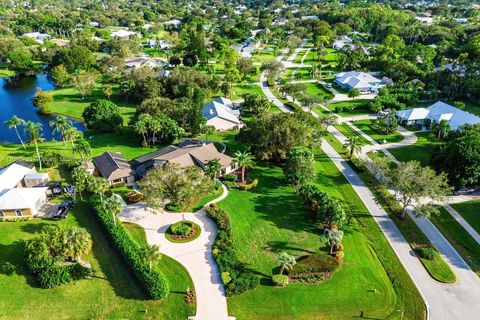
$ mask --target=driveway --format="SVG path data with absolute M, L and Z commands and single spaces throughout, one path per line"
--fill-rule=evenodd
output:
M 136 223 L 145 229 L 148 244 L 156 244 L 160 246 L 160 251 L 176 260 L 183 265 L 190 275 L 194 284 L 196 294 L 197 306 L 196 315 L 188 318 L 194 320 L 230 320 L 235 318 L 228 316 L 227 303 L 219 269 L 212 255 L 212 246 L 217 233 L 217 228 L 215 222 L 207 216 L 204 208 L 195 213 L 188 212 L 182 213 L 172 213 L 161 210 L 155 211 L 147 210 L 143 203 L 125 206 L 119 216 L 121 220 Z M 165 238 L 166 231 L 170 225 L 183 219 L 193 221 L 201 227 L 201 235 L 196 239 L 187 243 L 172 243 Z M 228 190 L 223 185 L 224 191 L 222 196 L 209 203 L 222 201 L 228 194 Z

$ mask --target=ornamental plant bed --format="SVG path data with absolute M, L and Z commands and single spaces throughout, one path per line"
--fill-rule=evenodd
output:
M 166 236 L 167 240 L 174 242 L 183 243 L 192 241 L 196 239 L 201 234 L 201 229 L 198 225 L 191 221 L 181 221 L 172 225 L 167 229 Z
M 321 252 L 317 252 L 317 253 L 304 257 L 298 259 L 296 264 L 289 272 L 289 277 L 291 282 L 304 283 L 310 283 L 314 284 L 325 281 L 331 278 L 332 274 L 336 270 L 340 267 L 340 262 L 336 259 L 325 253 Z

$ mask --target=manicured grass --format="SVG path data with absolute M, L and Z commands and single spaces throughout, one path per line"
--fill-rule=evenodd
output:
M 305 54 L 307 54 L 307 50 L 305 49 L 303 49 L 299 51 L 293 62 L 299 64 L 300 64 L 302 59 Z
M 5 289 L 0 291 L 0 318 L 11 319 L 99 319 L 116 318 L 145 319 L 149 318 L 174 319 L 183 319 L 194 314 L 194 309 L 183 302 L 183 295 L 189 282 L 180 280 L 189 278 L 185 270 L 177 263 L 170 263 L 167 259 L 160 262 L 162 270 L 167 274 L 173 292 L 163 301 L 148 300 L 145 292 L 109 243 L 102 229 L 98 224 L 88 204 L 83 202 L 76 205 L 65 220 L 55 221 L 36 218 L 31 221 L 22 222 L 0 223 L 0 287 Z M 28 271 L 24 262 L 22 240 L 30 238 L 48 225 L 64 225 L 84 227 L 91 233 L 93 241 L 93 250 L 86 258 L 92 265 L 94 273 L 93 278 L 76 281 L 54 289 L 40 289 L 34 278 Z
M 0 78 L 6 77 L 10 77 L 15 76 L 15 71 L 4 69 L 0 69 Z
M 416 224 L 408 215 L 401 221 L 395 213 L 395 212 L 399 212 L 401 209 L 399 204 L 380 182 L 365 168 L 360 169 L 355 166 L 352 166 L 356 172 L 371 191 L 378 202 L 385 210 L 404 236 L 407 241 L 413 249 L 424 246 L 430 246 L 432 245 L 429 240 Z M 427 263 L 423 264 L 426 269 L 433 278 L 439 281 L 451 282 L 455 281 L 455 276 L 441 256 L 437 255 L 435 263 Z M 330 134 L 327 138 L 328 143 L 343 157 L 346 158 L 345 153 L 339 141 Z
M 168 241 L 176 243 L 187 243 L 193 241 L 199 237 L 201 233 L 201 229 L 199 225 L 191 221 L 188 220 L 184 222 L 191 223 L 194 234 L 188 238 L 184 239 L 178 239 L 174 238 L 174 235 L 171 230 L 171 225 L 167 230 L 165 236 Z
M 340 123 L 342 124 L 337 124 L 335 127 L 346 137 L 354 136 L 358 136 L 362 145 L 369 145 L 370 143 L 369 141 L 352 128 L 352 127 L 345 123 Z
M 445 236 L 448 241 L 462 257 L 476 274 L 480 277 L 480 246 L 468 233 L 443 207 L 439 207 L 439 215 L 431 215 L 430 219 L 444 236 Z
M 480 233 L 480 200 L 473 200 L 467 202 L 452 204 L 450 205 L 457 211 L 458 211 L 463 218 L 478 232 Z
M 319 250 L 326 250 L 325 241 L 321 238 L 322 226 L 310 220 L 310 216 L 303 203 L 290 187 L 284 181 L 282 171 L 279 167 L 261 163 L 256 166 L 250 177 L 259 179 L 259 185 L 255 191 L 247 192 L 234 190 L 218 205 L 229 213 L 231 219 L 234 242 L 241 260 L 258 273 L 262 279 L 261 284 L 257 289 L 235 297 L 228 298 L 230 314 L 240 319 L 341 319 L 359 316 L 361 311 L 365 311 L 365 316 L 382 318 L 395 313 L 398 308 L 404 308 L 409 318 L 424 318 L 425 310 L 421 298 L 380 231 L 348 183 L 325 155 L 317 151 L 318 184 L 326 191 L 339 198 L 344 202 L 348 213 L 354 216 L 344 228 L 345 232 L 344 242 L 346 252 L 344 265 L 329 281 L 318 285 L 292 284 L 282 290 L 271 286 L 270 276 L 277 272 L 278 263 L 275 259 L 275 255 L 282 250 L 299 257 Z M 396 279 L 393 287 L 388 277 L 394 275 Z M 322 299 L 311 299 L 319 295 Z
M 234 85 L 231 89 L 229 98 L 234 100 L 237 99 L 241 99 L 243 94 L 247 93 L 256 94 L 263 96 L 263 93 L 259 85 Z
M 368 120 L 361 120 L 353 122 L 354 125 L 372 138 L 379 143 L 383 143 L 385 141 L 388 143 L 393 143 L 401 141 L 404 139 L 402 135 L 398 132 L 395 132 L 391 134 L 384 134 L 380 132 L 379 132 L 373 128 L 373 120 L 372 120 L 366 119 Z
M 120 152 L 129 160 L 156 150 L 156 148 L 141 148 L 139 140 L 137 136 L 128 130 L 121 130 L 121 132 L 109 134 L 102 134 L 85 132 L 92 149 L 92 156 L 97 156 L 108 150 L 114 152 Z M 34 145 L 28 146 L 25 151 L 20 144 L 0 144 L 0 165 L 5 165 L 19 159 L 24 159 L 33 162 L 37 162 Z M 49 141 L 39 144 L 40 153 L 47 151 L 57 152 L 66 157 L 72 157 L 72 152 L 71 145 L 67 144 L 66 146 L 60 142 Z
M 183 211 L 190 212 L 196 212 L 202 208 L 209 202 L 219 197 L 223 194 L 223 188 L 220 188 L 213 193 L 207 195 L 199 199 L 194 205 L 183 210 Z
M 45 111 L 56 114 L 60 114 L 77 119 L 82 119 L 82 112 L 89 104 L 98 100 L 99 99 L 107 99 L 103 94 L 102 89 L 102 85 L 97 83 L 95 88 L 91 95 L 83 99 L 76 89 L 72 87 L 59 88 L 54 90 L 48 91 L 52 93 L 53 101 L 47 107 Z M 115 94 L 111 97 L 112 101 L 119 106 L 121 115 L 124 119 L 124 124 L 127 124 L 130 119 L 135 113 L 135 107 L 132 103 L 126 102 L 124 97 L 118 94 L 118 85 L 112 85 Z
M 323 100 L 328 100 L 333 98 L 333 94 L 321 84 L 312 82 L 308 82 L 310 83 L 304 83 L 304 84 L 306 88 L 305 92 L 308 94 L 312 95 L 317 96 Z
M 388 149 L 395 157 L 398 160 L 404 162 L 415 160 L 420 162 L 424 166 L 429 164 L 435 146 L 441 144 L 441 142 L 435 141 L 429 137 L 430 133 L 428 132 L 416 132 L 417 142 L 413 145 L 398 148 Z
M 351 116 L 367 114 L 371 113 L 370 109 L 369 111 L 367 107 L 367 106 L 370 101 L 371 100 L 365 99 L 353 99 L 351 100 L 333 103 L 330 103 L 328 106 L 329 109 L 335 112 L 336 112 L 337 108 L 343 108 L 352 107 L 353 105 L 353 110 L 347 110 L 339 112 L 338 111 L 339 115 L 344 116 Z
M 274 55 L 273 49 L 272 51 L 259 49 L 257 52 L 259 53 L 257 53 L 252 55 L 252 61 L 255 62 L 261 63 L 275 59 L 278 56 Z M 279 49 L 278 54 L 280 54 L 281 53 Z

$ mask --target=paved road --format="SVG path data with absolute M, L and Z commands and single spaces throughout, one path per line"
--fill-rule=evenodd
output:
M 124 207 L 120 216 L 120 220 L 137 223 L 145 229 L 148 244 L 156 244 L 160 246 L 160 251 L 176 260 L 185 267 L 192 279 L 195 288 L 197 303 L 196 315 L 188 318 L 194 320 L 233 320 L 228 315 L 227 303 L 219 269 L 212 255 L 212 245 L 218 232 L 215 222 L 207 216 L 203 208 L 195 213 L 170 213 L 161 211 L 156 214 L 146 210 L 144 205 L 141 203 Z M 165 233 L 170 225 L 184 219 L 197 223 L 202 229 L 201 235 L 192 242 L 184 243 L 172 243 L 165 238 Z M 229 192 L 224 185 L 224 191 L 222 196 L 211 202 L 217 202 L 223 200 Z
M 436 281 L 430 276 L 419 260 L 414 254 L 409 244 L 385 211 L 377 202 L 373 195 L 360 178 L 335 150 L 328 143 L 322 143 L 322 148 L 335 164 L 350 183 L 378 224 L 395 252 L 416 285 L 426 304 L 429 319 L 444 319 L 448 320 L 465 319 L 480 319 L 480 280 L 431 222 L 425 218 L 414 218 L 415 222 L 430 240 L 450 266 L 457 277 L 458 281 L 454 284 L 443 284 Z M 331 125 L 328 129 L 342 144 L 346 139 L 344 135 Z M 277 99 L 275 105 L 282 104 Z M 409 139 L 406 143 L 412 143 L 413 139 Z

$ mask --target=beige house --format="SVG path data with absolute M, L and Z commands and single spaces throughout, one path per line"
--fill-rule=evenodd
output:
M 138 158 L 132 161 L 132 165 L 138 177 L 142 177 L 148 170 L 158 166 L 163 166 L 169 163 L 176 164 L 180 167 L 183 168 L 191 166 L 197 166 L 204 169 L 207 162 L 214 159 L 219 159 L 221 166 L 221 175 L 227 174 L 235 170 L 236 168 L 232 158 L 222 153 L 220 153 L 212 142 L 205 143 L 200 141 L 192 140 L 185 140 L 181 145 L 177 146 L 172 145 L 158 150 L 154 152 Z
M 95 169 L 94 174 L 104 177 L 110 184 L 112 186 L 119 183 L 124 183 L 128 185 L 132 185 L 135 181 L 134 177 L 135 173 L 132 169 L 130 163 L 124 158 L 122 154 L 118 153 L 112 152 L 107 151 L 101 155 L 93 158 L 93 162 Z
M 47 201 L 47 197 L 46 193 L 48 188 L 40 185 L 45 185 L 48 181 L 48 174 L 44 173 L 36 173 L 35 167 L 31 165 L 22 163 L 13 163 L 0 170 L 0 218 L 11 217 L 33 216 L 37 214 L 40 209 Z

